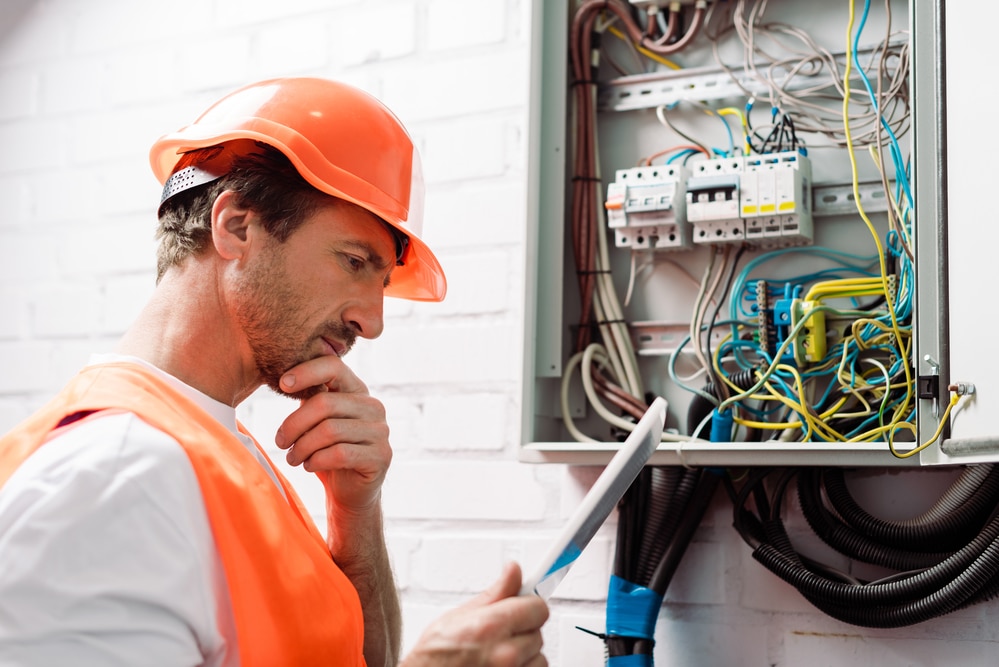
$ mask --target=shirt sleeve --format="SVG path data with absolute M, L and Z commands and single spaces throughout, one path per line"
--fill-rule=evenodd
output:
M 224 576 L 195 474 L 183 449 L 175 440 L 129 413 L 101 416 L 73 426 L 36 450 L 0 490 L 0 664 L 101 666 L 168 665 L 237 665 L 234 623 Z

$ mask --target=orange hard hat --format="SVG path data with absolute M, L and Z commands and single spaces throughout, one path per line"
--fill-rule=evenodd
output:
M 191 124 L 158 139 L 149 151 L 152 170 L 163 185 L 177 169 L 184 153 L 239 139 L 249 139 L 269 144 L 287 156 L 302 176 L 318 190 L 361 206 L 403 233 L 409 240 L 400 264 L 394 271 L 385 295 L 423 301 L 441 301 L 446 294 L 446 278 L 436 256 L 419 237 L 422 227 L 423 182 L 419 156 L 411 138 L 397 117 L 373 96 L 346 84 L 321 78 L 295 77 L 266 80 L 237 89 L 211 106 Z

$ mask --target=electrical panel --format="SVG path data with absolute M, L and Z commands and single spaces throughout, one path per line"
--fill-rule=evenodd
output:
M 938 248 L 915 239 L 939 237 L 933 176 L 918 168 L 940 150 L 938 48 L 939 9 L 924 1 L 857 7 L 791 0 L 765 2 L 536 2 L 531 172 L 533 264 L 529 268 L 523 460 L 603 463 L 623 433 L 605 414 L 631 420 L 654 395 L 669 401 L 668 434 L 654 461 L 697 465 L 786 464 L 901 466 L 962 461 L 940 451 L 950 439 L 951 417 L 972 394 L 974 385 L 947 375 L 945 310 L 935 288 L 943 263 Z

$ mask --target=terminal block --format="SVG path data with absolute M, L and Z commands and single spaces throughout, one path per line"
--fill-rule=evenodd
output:
M 797 326 L 800 321 L 805 320 L 795 337 L 793 343 L 793 351 L 795 362 L 800 366 L 812 363 L 818 363 L 825 357 L 827 350 L 825 312 L 812 312 L 819 302 L 796 299 L 791 304 L 791 322 L 792 328 Z
M 673 250 L 691 247 L 689 226 L 686 219 L 686 205 L 685 192 L 688 173 L 685 168 L 678 166 L 650 166 L 618 170 L 614 182 L 608 185 L 605 203 L 608 227 L 615 231 L 615 246 L 637 250 Z
M 708 243 L 743 242 L 745 238 L 745 224 L 740 214 L 740 189 L 744 158 L 734 157 L 702 161 L 696 164 L 687 183 L 687 218 L 691 225 L 694 243 Z
M 745 238 L 762 247 L 783 247 L 812 244 L 814 235 L 813 228 L 811 190 L 811 164 L 807 157 L 796 151 L 777 153 L 744 158 L 744 168 L 741 176 L 740 211 L 745 224 Z

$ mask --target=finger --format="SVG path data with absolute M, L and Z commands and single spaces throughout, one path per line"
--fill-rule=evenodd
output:
M 329 419 L 321 422 L 297 438 L 288 452 L 288 462 L 294 466 L 327 449 L 339 447 L 357 447 L 363 450 L 379 451 L 384 448 L 389 450 L 388 441 L 389 428 L 383 423 L 360 422 L 356 420 Z
M 387 439 L 388 429 L 385 419 L 384 406 L 376 399 L 367 395 L 332 393 L 321 393 L 313 396 L 306 400 L 282 422 L 275 435 L 275 441 L 279 448 L 286 448 L 296 443 L 313 430 L 320 428 L 316 435 L 326 436 L 325 444 L 344 440 L 357 443 L 374 441 L 378 438 Z M 349 426 L 355 430 L 348 432 L 345 422 L 354 422 Z M 371 432 L 366 435 L 356 429 L 363 429 Z
M 354 445 L 341 443 L 333 446 L 327 446 L 311 454 L 300 461 L 291 462 L 291 456 L 299 454 L 294 449 L 289 454 L 289 461 L 290 465 L 296 465 L 300 462 L 305 470 L 309 472 L 334 471 L 351 470 L 369 479 L 377 478 L 385 473 L 389 467 L 392 455 L 390 448 L 377 448 L 366 445 Z
M 365 394 L 369 391 L 366 386 L 349 368 L 340 358 L 333 355 L 324 355 L 303 362 L 289 369 L 281 378 L 280 383 L 282 389 L 290 393 L 300 392 L 312 387 L 324 386 L 331 391 L 347 393 L 361 393 Z
M 494 602 L 488 608 L 495 620 L 496 625 L 504 626 L 510 634 L 517 634 L 533 632 L 539 630 L 547 620 L 549 616 L 549 609 L 547 603 L 538 596 L 532 595 L 528 596 L 513 596 Z
M 484 606 L 509 597 L 516 596 L 519 592 L 521 585 L 522 577 L 521 568 L 517 562 L 509 562 L 504 567 L 499 579 L 493 583 L 490 587 L 468 602 L 468 606 Z

